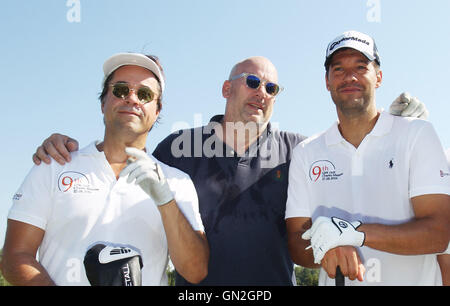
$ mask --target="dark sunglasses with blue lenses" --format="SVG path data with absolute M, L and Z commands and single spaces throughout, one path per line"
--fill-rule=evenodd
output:
M 259 89 L 261 85 L 265 85 L 265 89 L 268 94 L 274 96 L 281 92 L 284 88 L 275 83 L 265 81 L 261 81 L 261 80 L 258 76 L 248 73 L 241 73 L 241 74 L 231 77 L 231 80 L 235 80 L 240 78 L 245 77 L 247 87 L 257 90 Z

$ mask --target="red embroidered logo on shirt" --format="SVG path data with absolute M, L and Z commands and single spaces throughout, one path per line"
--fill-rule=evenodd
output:
M 341 175 L 342 177 L 343 173 L 336 173 L 336 168 L 332 162 L 327 160 L 320 160 L 313 163 L 310 168 L 309 175 L 311 181 L 316 182 L 321 178 L 322 181 L 328 181 L 337 180 Z
M 74 193 L 90 193 L 93 191 L 97 191 L 99 189 L 91 188 L 89 180 L 86 175 L 78 172 L 72 171 L 64 172 L 59 176 L 58 181 L 58 187 L 60 191 L 65 192 L 70 191 Z

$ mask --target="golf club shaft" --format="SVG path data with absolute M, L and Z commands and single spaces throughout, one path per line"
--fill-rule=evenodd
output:
M 345 278 L 341 271 L 340 267 L 338 265 L 336 269 L 335 285 L 338 286 L 345 286 Z

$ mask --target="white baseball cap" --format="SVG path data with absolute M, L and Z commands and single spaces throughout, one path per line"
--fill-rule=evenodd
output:
M 366 56 L 370 61 L 376 61 L 378 65 L 381 65 L 377 47 L 373 38 L 366 34 L 356 31 L 347 31 L 342 34 L 331 41 L 328 45 L 326 52 L 326 56 L 325 67 L 329 66 L 332 55 L 338 50 L 344 48 L 351 48 L 356 50 L 360 52 Z
M 128 65 L 139 66 L 147 69 L 151 71 L 159 80 L 162 92 L 164 91 L 165 87 L 164 77 L 160 69 L 156 63 L 148 57 L 142 54 L 136 53 L 119 53 L 112 56 L 106 60 L 103 66 L 104 75 L 103 84 L 110 74 L 120 67 Z

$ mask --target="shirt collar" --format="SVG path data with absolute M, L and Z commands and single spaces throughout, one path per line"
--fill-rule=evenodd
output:
M 374 128 L 370 134 L 370 135 L 379 137 L 383 136 L 387 134 L 391 131 L 393 124 L 394 118 L 395 117 L 382 109 L 380 115 L 380 116 Z
M 96 146 L 98 144 L 102 141 L 100 140 L 95 140 L 85 147 L 79 150 L 79 154 L 88 155 L 99 155 L 103 154 L 103 152 L 99 152 Z
M 79 150 L 79 154 L 86 155 L 92 155 L 101 157 L 104 156 L 104 152 L 99 152 L 96 146 L 103 141 L 101 140 L 95 140 L 85 147 Z M 146 148 L 146 152 L 149 152 L 147 146 Z M 154 157 L 150 154 L 147 154 L 152 157 Z
M 380 111 L 380 115 L 373 129 L 368 135 L 372 136 L 379 137 L 383 136 L 387 134 L 391 131 L 394 119 L 395 117 L 382 109 Z M 325 133 L 325 137 L 326 145 L 329 146 L 335 145 L 345 141 L 340 132 L 338 126 L 339 121 L 336 121 Z

